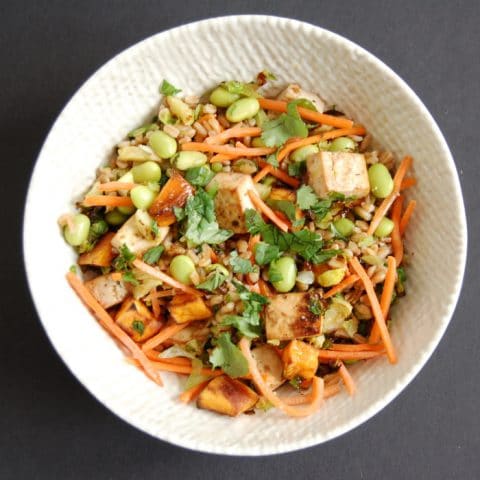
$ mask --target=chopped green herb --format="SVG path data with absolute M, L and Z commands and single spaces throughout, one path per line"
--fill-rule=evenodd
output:
M 209 357 L 210 362 L 214 368 L 219 367 L 223 369 L 230 377 L 234 378 L 246 375 L 249 370 L 247 361 L 238 347 L 232 343 L 231 338 L 229 333 L 223 333 L 216 339 L 216 346 L 211 353 Z
M 172 96 L 182 91 L 182 90 L 177 88 L 170 83 L 166 80 L 164 79 L 160 87 L 160 93 L 163 95 L 168 96 Z
M 69 271 L 75 274 L 77 273 L 77 266 L 75 265 L 71 265 L 69 269 Z
M 277 259 L 280 255 L 280 251 L 278 246 L 269 244 L 264 242 L 258 242 L 255 247 L 255 260 L 257 264 L 262 265 L 268 264 L 272 261 Z
M 133 320 L 132 325 L 131 325 L 133 330 L 140 335 L 143 335 L 145 330 L 145 326 L 143 321 L 137 320 Z
M 289 382 L 291 386 L 298 390 L 299 390 L 302 382 L 302 378 L 298 376 L 296 376 L 289 381 Z
M 229 263 L 232 267 L 234 273 L 240 273 L 244 274 L 256 271 L 254 267 L 249 259 L 246 259 L 239 256 L 237 250 L 233 250 L 230 255 Z
M 308 210 L 315 206 L 318 201 L 318 199 L 316 195 L 311 187 L 306 185 L 302 185 L 297 191 L 296 196 L 296 202 L 298 207 L 302 210 Z
M 152 219 L 151 222 L 151 230 L 155 238 L 158 236 L 159 232 L 158 225 L 155 219 Z
M 219 85 L 230 93 L 240 95 L 247 97 L 257 97 L 259 96 L 257 92 L 258 85 L 251 83 L 245 83 L 237 81 L 227 81 L 220 84 L 222 85 Z
M 156 264 L 161 256 L 165 248 L 161 245 L 157 245 L 159 246 L 153 247 L 151 248 L 144 253 L 143 257 L 143 261 L 149 264 Z
M 198 289 L 206 290 L 211 292 L 215 290 L 224 283 L 227 277 L 225 274 L 218 269 L 216 269 L 211 273 L 210 273 L 204 281 L 196 286 L 197 290 Z
M 266 158 L 266 162 L 270 164 L 274 167 L 279 167 L 279 164 L 277 156 L 277 152 L 274 152 L 274 153 L 267 156 Z
M 135 286 L 141 285 L 140 284 L 140 283 L 136 278 L 133 273 L 134 272 L 129 271 L 125 271 L 123 274 L 122 278 L 124 282 L 130 283 Z
M 125 244 L 120 247 L 120 252 L 118 256 L 114 259 L 113 264 L 114 268 L 118 271 L 125 271 L 129 270 L 131 266 L 131 262 L 136 258 L 135 254 L 130 251 L 128 247 Z
M 291 222 L 296 220 L 296 210 L 295 205 L 292 201 L 286 200 L 276 200 L 268 199 L 266 203 L 275 210 L 283 212 Z
M 195 186 L 205 187 L 212 179 L 215 175 L 209 167 L 205 166 L 198 166 L 200 167 L 195 167 L 187 170 L 185 177 L 188 182 Z
M 323 309 L 321 305 L 318 300 L 314 299 L 311 299 L 309 303 L 309 311 L 315 315 L 320 315 L 323 313 Z
M 303 175 L 306 169 L 306 163 L 307 162 L 303 161 L 302 162 L 292 163 L 288 165 L 288 173 L 290 176 L 294 176 L 298 177 Z

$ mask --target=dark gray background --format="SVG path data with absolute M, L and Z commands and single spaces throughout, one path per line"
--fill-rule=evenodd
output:
M 2 241 L 1 292 L 2 345 L 0 349 L 0 478 L 96 479 L 253 478 L 331 478 L 366 479 L 453 478 L 472 479 L 480 476 L 479 363 L 480 306 L 479 293 L 479 153 L 480 5 L 479 1 L 409 2 L 339 1 L 179 1 L 175 2 L 133 1 L 101 2 L 90 1 L 0 2 L 0 148 L 2 179 L 0 186 L 3 203 L 1 210 Z M 21 254 L 21 223 L 28 180 L 40 147 L 55 117 L 81 83 L 114 54 L 150 35 L 193 20 L 234 13 L 268 13 L 306 20 L 346 36 L 375 54 L 407 81 L 427 105 L 444 133 L 455 158 L 465 196 L 469 229 L 469 257 L 462 295 L 450 327 L 431 360 L 409 387 L 390 405 L 365 425 L 324 445 L 282 456 L 254 459 L 211 456 L 183 450 L 148 437 L 113 416 L 76 381 L 51 348 L 38 321 L 25 283 Z

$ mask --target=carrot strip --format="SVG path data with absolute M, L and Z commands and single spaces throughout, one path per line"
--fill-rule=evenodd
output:
M 387 270 L 383 287 L 383 289 L 380 301 L 380 306 L 382 313 L 384 319 L 387 319 L 388 315 L 394 288 L 396 279 L 396 266 L 397 266 L 395 258 L 390 255 L 387 259 Z M 377 323 L 375 323 L 372 328 L 369 339 L 369 344 L 375 344 L 379 342 L 380 338 L 380 333 L 379 328 Z
M 147 358 L 155 362 L 169 363 L 175 365 L 191 366 L 191 359 L 184 357 L 174 357 L 166 358 L 160 356 L 161 352 L 154 350 L 148 350 L 144 352 Z
M 298 112 L 302 118 L 319 123 L 340 128 L 349 128 L 353 126 L 353 121 L 343 118 L 321 113 L 301 107 L 297 107 Z M 287 102 L 283 101 L 263 98 L 258 98 L 261 108 L 278 112 L 287 112 Z
M 233 138 L 256 137 L 262 134 L 262 129 L 258 127 L 240 127 L 236 126 L 225 130 L 219 134 L 206 138 L 205 143 L 218 145 L 226 143 L 229 140 Z
M 318 357 L 320 361 L 324 361 L 331 362 L 329 361 L 350 360 L 364 360 L 376 357 L 384 354 L 386 350 L 370 351 L 353 351 L 349 352 L 337 351 L 322 349 L 318 349 Z
M 156 291 L 156 289 L 152 289 L 150 293 L 150 297 L 152 306 L 152 310 L 154 315 L 157 320 L 160 316 L 161 312 L 159 300 L 157 296 L 155 295 Z
M 254 257 L 255 252 L 255 248 L 256 244 L 260 242 L 260 234 L 255 234 L 257 235 L 250 235 L 250 237 L 248 243 L 248 250 L 250 253 L 251 257 Z
M 375 320 L 378 325 L 380 331 L 380 335 L 385 346 L 386 352 L 389 359 L 390 363 L 396 363 L 397 360 L 394 348 L 385 321 L 385 319 L 382 312 L 372 283 L 365 270 L 355 256 L 348 261 L 363 283 L 369 300 L 370 300 L 371 307 Z
M 137 184 L 128 182 L 105 182 L 107 183 L 99 184 L 97 187 L 98 191 L 109 192 L 121 190 L 131 190 L 137 186 Z
M 182 403 L 188 403 L 196 399 L 203 390 L 208 384 L 210 380 L 207 380 L 185 391 L 181 394 L 179 398 Z
M 268 285 L 264 280 L 260 278 L 258 282 L 260 292 L 263 296 L 270 297 L 272 296 L 272 293 Z
M 340 388 L 338 384 L 331 384 L 333 385 L 329 385 L 325 386 L 324 393 L 324 399 L 326 399 L 334 396 L 340 393 Z
M 133 203 L 130 197 L 120 196 L 93 195 L 92 195 L 84 198 L 82 203 L 84 206 L 91 207 L 95 206 L 99 207 L 101 206 L 110 207 L 129 206 L 133 206 Z
M 268 387 L 258 369 L 256 362 L 252 356 L 250 348 L 251 341 L 244 337 L 239 341 L 239 346 L 248 363 L 253 382 L 259 393 L 265 397 L 272 405 L 278 408 L 288 415 L 295 417 L 303 417 L 315 413 L 320 407 L 323 402 L 324 390 L 324 383 L 322 379 L 318 377 L 313 377 L 310 403 L 304 406 L 290 406 L 285 403 Z
M 299 187 L 301 182 L 297 179 L 288 175 L 287 173 L 282 170 L 278 168 L 273 167 L 270 171 L 269 173 L 273 176 L 285 183 L 293 187 L 293 188 L 297 188 Z M 260 166 L 264 167 L 269 164 L 261 160 L 260 159 L 259 164 Z
M 329 298 L 333 296 L 350 286 L 357 282 L 359 279 L 358 275 L 352 274 L 354 275 L 350 275 L 343 280 L 338 284 L 330 289 L 323 297 L 324 299 Z
M 215 155 L 210 159 L 210 163 L 220 162 L 223 163 L 227 162 L 240 157 L 240 155 L 238 154 L 223 154 L 219 153 Z
M 337 138 L 343 136 L 357 135 L 362 136 L 366 134 L 366 129 L 361 125 L 355 125 L 350 128 L 337 129 L 326 132 L 321 135 L 323 141 Z
M 271 173 L 274 167 L 270 164 L 267 164 L 263 166 L 263 167 L 253 178 L 253 182 L 256 183 L 257 183 L 266 176 Z
M 339 374 L 343 381 L 346 389 L 350 396 L 354 395 L 356 391 L 356 386 L 354 381 L 348 370 L 345 366 L 343 362 L 340 361 L 340 363 Z
M 114 321 L 104 308 L 100 304 L 77 276 L 70 271 L 67 275 L 67 280 L 72 288 L 83 302 L 93 313 L 106 330 L 128 349 L 133 358 L 137 360 L 149 378 L 159 385 L 163 385 L 162 381 L 158 373 L 152 367 L 148 359 L 139 347 Z
M 175 288 L 194 295 L 201 296 L 203 295 L 203 293 L 193 288 L 187 286 L 176 280 L 168 275 L 138 259 L 137 259 L 132 262 L 133 266 L 145 273 Z
M 160 332 L 158 333 L 143 344 L 142 349 L 144 352 L 153 349 L 180 331 L 188 325 L 188 322 L 183 324 L 177 324 L 175 323 L 167 326 L 160 330 Z
M 409 223 L 411 217 L 416 207 L 416 203 L 418 203 L 414 200 L 410 200 L 400 221 L 400 235 L 403 236 Z
M 224 154 L 231 154 L 235 155 L 248 157 L 249 156 L 259 156 L 268 155 L 275 152 L 275 148 L 262 147 L 254 148 L 238 148 L 226 145 L 211 145 L 206 143 L 194 142 L 188 142 L 181 145 L 180 148 L 183 151 L 191 151 L 206 152 Z
M 400 191 L 410 188 L 416 185 L 417 183 L 417 182 L 416 178 L 412 177 L 407 177 L 409 178 L 406 178 L 401 182 Z
M 383 345 L 374 345 L 366 343 L 367 344 L 331 344 L 327 349 L 332 351 L 351 352 L 361 352 L 365 351 L 376 352 L 383 352 L 384 350 Z
M 256 193 L 249 189 L 248 195 L 255 207 L 259 210 L 282 230 L 282 231 L 287 232 L 290 227 L 278 217 L 269 206 L 264 203 Z
M 172 289 L 156 291 L 152 291 L 147 298 L 151 300 L 153 300 L 153 298 L 159 299 L 164 297 L 173 296 L 177 293 L 177 289 L 172 288 Z
M 182 374 L 188 374 L 192 373 L 193 367 L 190 365 L 179 365 L 167 362 L 159 361 L 155 362 L 152 362 L 152 367 L 159 370 L 177 373 Z M 203 375 L 214 376 L 218 376 L 224 373 L 220 370 L 213 370 L 206 368 L 202 368 L 200 372 Z
M 398 267 L 401 264 L 403 257 L 404 250 L 403 243 L 400 232 L 400 224 L 401 214 L 403 203 L 403 196 L 400 195 L 395 201 L 392 207 L 392 213 L 391 218 L 394 224 L 394 227 L 391 235 L 392 247 L 396 262 Z
M 400 192 L 401 184 L 406 173 L 410 169 L 413 159 L 409 156 L 403 157 L 403 159 L 393 179 L 394 183 L 394 187 L 392 193 L 387 197 L 383 201 L 377 209 L 371 222 L 369 228 L 367 232 L 368 235 L 372 235 L 378 226 L 383 217 L 385 216 Z

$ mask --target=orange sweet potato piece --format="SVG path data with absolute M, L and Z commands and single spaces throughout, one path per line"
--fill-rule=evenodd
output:
M 98 241 L 91 251 L 81 254 L 78 260 L 78 265 L 92 265 L 100 267 L 106 267 L 110 266 L 112 261 L 115 256 L 114 252 L 112 250 L 111 241 L 115 234 L 114 232 L 108 232 Z
M 192 321 L 209 319 L 214 314 L 205 303 L 200 296 L 188 294 L 179 294 L 181 295 L 176 295 L 167 307 L 173 319 L 178 323 L 186 323 Z
M 291 379 L 298 376 L 308 380 L 314 378 L 318 365 L 318 351 L 312 346 L 302 341 L 296 340 L 292 340 L 283 351 L 282 358 L 284 365 L 284 378 Z

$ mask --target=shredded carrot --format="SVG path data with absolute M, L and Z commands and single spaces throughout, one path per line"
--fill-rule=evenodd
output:
M 318 357 L 320 361 L 326 361 L 326 362 L 342 360 L 364 360 L 376 357 L 384 354 L 386 350 L 372 351 L 353 351 L 349 352 L 337 351 L 322 349 L 318 349 Z
M 267 283 L 262 279 L 260 278 L 258 282 L 260 292 L 263 296 L 270 297 L 272 296 L 272 292 L 269 287 Z
M 124 275 L 120 272 L 114 272 L 110 274 L 111 279 L 114 281 L 121 281 L 123 276 Z
M 337 129 L 326 132 L 321 135 L 323 141 L 333 139 L 344 136 L 356 135 L 363 136 L 366 134 L 366 130 L 363 126 L 359 125 L 355 125 L 350 128 Z
M 365 288 L 375 320 L 378 325 L 380 331 L 380 335 L 385 346 L 386 352 L 390 362 L 395 364 L 397 360 L 395 352 L 386 324 L 385 319 L 382 312 L 372 283 L 365 270 L 355 256 L 349 260 L 349 262 L 355 272 L 360 278 Z
M 258 127 L 241 127 L 237 126 L 225 130 L 219 134 L 206 138 L 205 143 L 211 144 L 215 144 L 220 145 L 225 143 L 229 140 L 233 138 L 256 137 L 262 134 L 262 129 Z
M 244 337 L 239 341 L 239 346 L 248 363 L 249 369 L 253 382 L 259 393 L 265 397 L 272 405 L 278 408 L 288 415 L 295 417 L 301 417 L 309 415 L 316 412 L 320 407 L 323 402 L 324 390 L 324 383 L 322 379 L 318 377 L 314 377 L 312 384 L 312 388 L 310 401 L 307 405 L 297 406 L 290 406 L 283 402 L 268 386 L 264 380 L 258 369 L 256 362 L 251 353 L 250 347 L 251 341 Z
M 108 207 L 133 206 L 133 203 L 130 197 L 122 196 L 116 196 L 96 195 L 92 195 L 84 198 L 82 204 L 87 207 L 98 207 L 103 206 Z
M 147 295 L 146 299 L 153 300 L 153 298 L 159 299 L 160 298 L 166 297 L 173 296 L 177 293 L 177 289 L 171 288 L 173 289 L 161 290 L 152 290 L 148 296 Z
M 175 357 L 165 358 L 160 356 L 161 352 L 154 350 L 147 350 L 144 352 L 148 359 L 156 362 L 160 361 L 164 363 L 170 363 L 176 365 L 191 366 L 191 359 L 184 357 Z
M 100 304 L 77 276 L 70 271 L 67 275 L 67 280 L 72 288 L 84 303 L 94 314 L 99 321 L 111 335 L 112 335 L 127 348 L 130 353 L 138 362 L 144 370 L 148 377 L 158 384 L 163 385 L 162 381 L 158 373 L 152 367 L 148 359 L 139 347 L 114 321 L 108 313 Z
M 305 146 L 320 142 L 322 139 L 322 135 L 318 134 L 320 135 L 315 135 L 305 138 L 293 141 L 286 143 L 284 147 L 278 152 L 277 157 L 278 161 L 283 160 L 290 152 L 299 148 Z
M 408 204 L 400 221 L 400 235 L 403 236 L 409 223 L 411 217 L 416 207 L 416 203 L 418 203 L 414 200 L 410 200 Z
M 323 297 L 324 299 L 329 298 L 333 296 L 350 286 L 357 282 L 359 279 L 358 275 L 352 274 L 354 275 L 350 275 L 343 280 L 338 284 L 327 291 Z
M 108 192 L 123 190 L 131 190 L 137 186 L 137 184 L 128 182 L 105 182 L 107 183 L 99 184 L 97 187 L 99 191 Z
M 261 170 L 253 177 L 253 182 L 256 183 L 257 183 L 266 176 L 273 172 L 272 171 L 274 167 L 270 164 L 265 164 Z
M 382 313 L 384 319 L 387 319 L 391 302 L 396 279 L 396 266 L 397 266 L 395 258 L 391 256 L 387 257 L 387 270 L 383 287 L 383 289 L 380 301 L 380 306 Z M 377 323 L 375 323 L 370 334 L 369 343 L 374 344 L 378 343 L 380 339 L 380 333 L 379 328 Z
M 350 396 L 354 395 L 356 391 L 356 387 L 355 382 L 342 361 L 340 361 L 340 363 L 339 374 L 343 381 L 346 389 Z
M 410 169 L 413 159 L 409 156 L 405 156 L 402 161 L 393 179 L 394 183 L 394 187 L 392 193 L 387 197 L 383 201 L 377 209 L 372 219 L 369 227 L 367 233 L 368 235 L 372 235 L 378 226 L 383 217 L 385 216 L 400 192 L 401 184 L 406 173 Z
M 297 188 L 299 187 L 301 182 L 297 179 L 288 175 L 287 173 L 282 170 L 278 168 L 273 167 L 269 173 L 273 176 L 280 180 L 288 185 L 292 186 L 293 188 Z M 261 160 L 260 159 L 259 164 L 260 166 L 264 167 L 269 164 Z
M 403 196 L 400 195 L 395 201 L 392 207 L 392 211 L 391 220 L 393 221 L 394 227 L 391 236 L 392 249 L 394 254 L 397 265 L 398 266 L 401 264 L 403 257 L 404 250 L 403 243 L 400 232 L 400 225 L 401 215 L 403 203 Z
M 210 380 L 207 380 L 185 391 L 181 394 L 179 398 L 182 403 L 188 403 L 196 399 L 203 390 L 208 384 Z
M 253 257 L 254 257 L 255 251 L 255 246 L 259 243 L 261 238 L 259 233 L 255 235 L 250 235 L 250 237 L 248 243 L 248 251 L 250 252 L 250 256 Z
M 336 343 L 329 345 L 328 350 L 334 351 L 351 352 L 360 352 L 364 351 L 377 352 L 383 352 L 384 350 L 383 345 L 372 345 L 367 343 L 363 344 L 343 344 Z
M 159 361 L 151 362 L 152 367 L 159 370 L 171 372 L 188 375 L 192 373 L 193 367 L 190 365 L 180 365 L 169 362 Z M 202 368 L 199 372 L 203 375 L 214 376 L 218 376 L 224 373 L 220 370 L 214 370 L 206 368 Z
M 417 182 L 416 178 L 412 177 L 407 177 L 409 178 L 403 178 L 405 179 L 401 182 L 400 191 L 410 188 L 416 185 L 417 183 Z
M 338 384 L 331 384 L 333 385 L 329 385 L 325 386 L 324 393 L 324 399 L 326 399 L 334 396 L 340 393 L 340 388 Z
M 176 280 L 168 275 L 138 259 L 137 259 L 132 262 L 133 266 L 145 273 L 175 288 L 194 295 L 201 296 L 203 295 L 203 293 Z
M 264 203 L 255 191 L 249 190 L 248 195 L 255 207 L 259 210 L 282 230 L 282 231 L 287 232 L 290 227 L 278 217 L 269 206 Z
M 154 315 L 157 320 L 160 316 L 161 312 L 159 300 L 157 295 L 156 294 L 156 290 L 155 288 L 151 290 L 150 295 L 151 302 L 152 306 L 152 310 Z
M 210 160 L 210 163 L 221 162 L 221 163 L 225 163 L 232 160 L 240 157 L 240 155 L 238 154 L 225 154 L 220 153 L 213 155 Z
M 275 152 L 275 148 L 262 147 L 254 148 L 238 148 L 227 145 L 213 145 L 205 143 L 193 142 L 188 142 L 181 145 L 180 148 L 183 151 L 192 151 L 239 155 L 244 157 L 253 156 L 259 156 L 268 155 Z
M 301 107 L 297 107 L 298 112 L 302 118 L 319 123 L 340 128 L 349 128 L 353 126 L 353 121 L 348 119 L 325 114 L 321 113 Z M 258 98 L 261 108 L 268 110 L 279 112 L 287 112 L 287 102 L 278 100 L 274 100 L 263 98 Z
M 158 333 L 143 344 L 142 349 L 144 352 L 153 349 L 167 340 L 180 331 L 188 325 L 188 323 L 180 324 L 174 324 L 176 323 L 166 326 Z

